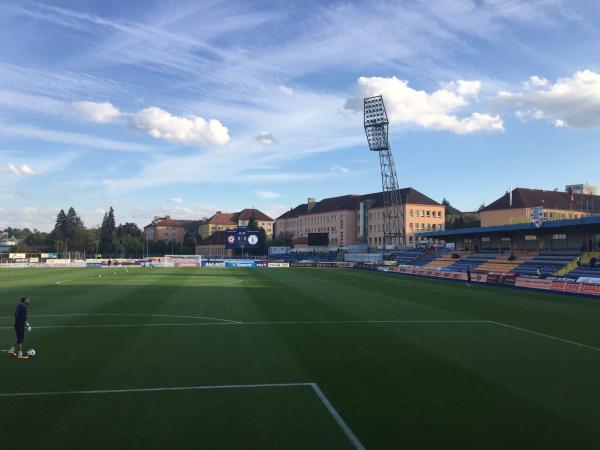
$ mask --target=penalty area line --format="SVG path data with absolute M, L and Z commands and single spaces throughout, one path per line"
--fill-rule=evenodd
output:
M 523 332 L 554 340 L 565 343 L 600 352 L 600 348 L 574 341 L 551 335 L 519 327 L 499 322 L 493 321 L 488 321 L 488 323 L 507 328 Z
M 338 412 L 325 394 L 315 382 L 299 382 L 297 383 L 244 384 L 218 385 L 210 385 L 145 388 L 117 389 L 81 390 L 57 391 L 22 392 L 12 393 L 0 393 L 0 398 L 13 397 L 59 396 L 78 395 L 93 395 L 114 394 L 168 392 L 203 390 L 247 389 L 272 388 L 309 387 L 333 419 L 355 449 L 360 450 L 365 450 L 364 446 Z

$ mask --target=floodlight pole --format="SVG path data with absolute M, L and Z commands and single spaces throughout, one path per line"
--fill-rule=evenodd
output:
M 395 246 L 401 246 L 405 244 L 405 236 L 402 200 L 400 195 L 395 166 L 388 138 L 388 127 L 389 123 L 382 96 L 364 98 L 364 127 L 370 151 L 375 151 L 379 154 L 384 212 L 384 253 L 388 245 Z

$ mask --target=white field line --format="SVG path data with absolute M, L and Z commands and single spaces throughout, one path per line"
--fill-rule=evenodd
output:
M 84 313 L 74 313 L 70 314 L 52 314 L 30 315 L 31 318 L 56 317 L 101 317 L 105 316 L 110 317 L 150 317 L 173 318 L 199 319 L 206 320 L 211 320 L 228 323 L 239 323 L 241 322 L 226 319 L 204 316 L 178 315 L 149 314 L 107 313 L 92 313 L 88 314 Z M 0 319 L 12 319 L 12 316 L 1 316 Z
M 499 322 L 491 321 L 487 321 L 490 323 L 499 326 L 508 328 L 535 335 L 558 341 L 569 344 L 592 350 L 600 352 L 600 348 L 570 340 L 555 336 L 515 326 Z
M 346 423 L 323 392 L 320 388 L 317 383 L 309 383 L 312 389 L 320 400 L 337 423 L 356 450 L 365 450 L 364 446 Z
M 100 277 L 78 278 L 77 279 L 52 281 L 54 280 L 8 280 L 0 281 L 0 287 L 4 284 L 16 284 L 20 286 L 24 284 L 58 285 L 66 283 L 77 282 L 82 282 L 88 284 L 92 282 L 98 282 Z M 191 278 L 191 281 L 199 281 L 198 283 L 183 284 L 183 286 L 224 286 L 242 283 L 244 280 L 240 278 L 234 278 L 214 276 L 215 277 Z M 115 285 L 112 287 L 129 286 L 143 286 L 147 282 L 164 281 L 165 276 L 142 276 L 131 277 L 123 276 L 118 281 L 122 284 Z M 109 281 L 114 280 L 115 276 L 110 279 L 110 274 L 105 274 L 101 281 Z M 212 284 L 208 282 L 213 282 L 216 280 L 218 284 Z M 208 281 L 205 284 L 200 281 Z
M 153 323 L 131 324 L 102 324 L 74 325 L 53 325 L 35 326 L 34 329 L 51 329 L 74 328 L 115 328 L 138 327 L 156 327 L 191 326 L 248 326 L 271 325 L 325 325 L 348 324 L 432 324 L 450 324 L 481 323 L 486 324 L 490 321 L 479 321 L 455 320 L 457 321 L 429 320 L 366 320 L 364 321 L 289 321 L 271 322 L 267 321 L 263 322 L 237 322 L 233 321 L 221 322 L 206 322 L 184 323 Z M 13 327 L 0 327 L 0 330 L 6 330 L 13 329 Z
M 264 322 L 260 321 L 248 322 L 241 322 L 240 325 L 288 325 L 301 324 L 349 324 L 452 324 L 459 323 L 457 324 L 472 323 L 486 323 L 489 321 L 481 320 L 337 320 L 339 321 L 331 320 L 326 321 L 272 321 Z
M 133 393 L 168 392 L 198 390 L 250 389 L 265 388 L 310 387 L 313 392 L 332 417 L 336 423 L 344 433 L 356 450 L 365 450 L 364 446 L 346 423 L 320 388 L 317 383 L 284 383 L 262 384 L 217 385 L 186 386 L 176 387 L 141 388 L 125 389 L 101 390 L 42 391 L 36 392 L 0 393 L 0 398 L 7 397 L 24 397 L 47 396 L 118 394 Z

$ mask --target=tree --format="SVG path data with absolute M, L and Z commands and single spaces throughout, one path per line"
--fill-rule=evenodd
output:
M 184 254 L 194 254 L 195 252 L 196 247 L 197 243 L 197 237 L 193 233 L 187 232 L 184 236 L 183 246 Z
M 64 240 L 66 235 L 67 223 L 67 215 L 62 208 L 57 215 L 55 226 L 53 231 L 55 240 Z
M 64 237 L 68 243 L 68 247 L 70 250 L 85 251 L 87 246 L 87 241 L 86 236 L 87 232 L 82 220 L 78 215 L 73 207 L 70 207 L 66 215 L 66 220 L 64 226 Z
M 116 235 L 119 251 L 124 253 L 127 256 L 140 256 L 144 254 L 145 248 L 145 239 L 142 230 L 134 223 L 129 222 L 124 224 L 120 224 L 117 228 Z
M 254 212 L 253 214 L 249 220 L 247 228 L 249 229 L 247 230 L 258 231 L 259 229 L 258 223 L 257 221 Z
M 258 254 L 263 255 L 267 255 L 268 253 L 268 245 L 266 232 L 263 227 L 259 227 L 258 232 L 259 230 L 259 241 L 257 246 L 257 250 Z
M 112 255 L 116 253 L 117 244 L 117 232 L 115 222 L 114 211 L 111 205 L 108 212 L 104 216 L 100 229 L 99 244 L 99 251 L 103 254 Z
M 450 206 L 450 202 L 445 198 L 443 198 L 442 202 L 441 202 L 444 206 L 448 207 Z

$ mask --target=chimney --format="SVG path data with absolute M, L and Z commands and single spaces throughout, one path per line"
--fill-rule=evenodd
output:
M 309 197 L 307 203 L 308 208 L 308 212 L 310 212 L 314 206 L 316 202 L 316 199 L 313 197 Z
M 569 194 L 571 203 L 573 200 L 574 202 L 574 197 L 573 192 L 574 194 L 573 188 L 570 186 L 568 186 L 567 189 L 567 193 Z
M 513 196 L 512 185 L 509 190 L 509 206 L 512 207 L 513 203 Z

